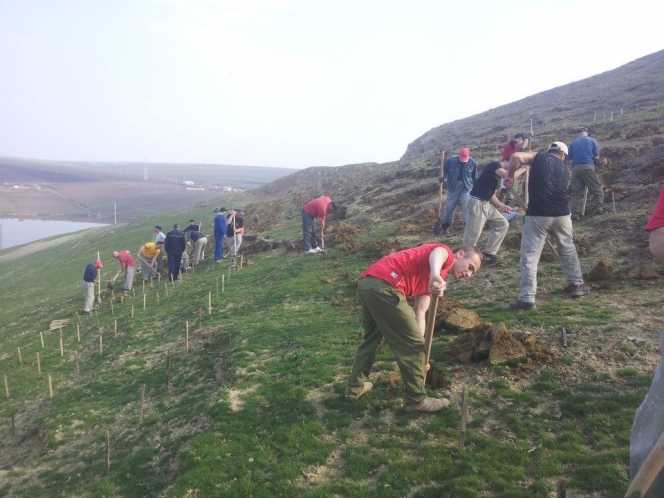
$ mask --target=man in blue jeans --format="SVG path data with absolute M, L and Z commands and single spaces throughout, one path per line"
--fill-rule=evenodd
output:
M 470 151 L 466 148 L 462 148 L 458 155 L 454 155 L 447 159 L 443 166 L 443 175 L 439 178 L 440 182 L 444 184 L 447 179 L 447 201 L 442 226 L 442 234 L 449 234 L 457 204 L 461 200 L 464 225 L 467 218 L 466 207 L 468 200 L 470 191 L 473 187 L 474 182 L 478 179 L 477 164 L 475 160 L 470 157 Z

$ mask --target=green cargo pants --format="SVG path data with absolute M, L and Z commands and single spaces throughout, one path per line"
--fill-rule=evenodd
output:
M 365 330 L 363 341 L 358 349 L 346 389 L 346 395 L 355 396 L 361 392 L 365 380 L 369 375 L 377 354 L 385 342 L 395 355 L 406 391 L 405 404 L 410 405 L 418 403 L 426 397 L 425 385 L 425 361 L 424 338 L 417 324 L 414 310 L 407 302 L 405 297 L 388 283 L 375 277 L 361 278 L 358 284 L 358 292 L 362 305 L 362 323 Z
M 595 214 L 602 213 L 603 209 L 604 199 L 603 186 L 594 165 L 586 164 L 578 164 L 573 167 L 571 186 L 572 191 L 571 210 L 572 215 L 581 216 L 582 207 L 585 187 L 588 187 L 589 193 L 586 208 L 586 214 Z

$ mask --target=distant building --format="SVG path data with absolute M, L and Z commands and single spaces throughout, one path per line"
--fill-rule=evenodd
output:
M 194 184 L 194 182 L 192 181 L 183 181 L 182 184 L 186 186 L 193 186 Z

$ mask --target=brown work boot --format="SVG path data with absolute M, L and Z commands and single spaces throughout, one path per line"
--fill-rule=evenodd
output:
M 361 391 L 361 392 L 357 395 L 346 393 L 345 397 L 346 401 L 356 401 L 360 399 L 363 395 L 372 390 L 373 386 L 374 385 L 370 382 L 365 382 Z
M 427 397 L 420 402 L 416 404 L 404 406 L 405 411 L 411 413 L 417 412 L 428 413 L 436 412 L 449 405 L 450 401 L 444 398 L 439 399 Z
M 567 290 L 569 296 L 573 298 L 577 298 L 581 296 L 587 295 L 591 293 L 590 287 L 584 283 L 578 285 L 572 284 L 568 285 Z
M 533 302 L 527 302 L 523 301 L 516 299 L 518 300 L 513 301 L 509 303 L 509 307 L 516 310 L 530 310 L 536 307 L 536 304 Z

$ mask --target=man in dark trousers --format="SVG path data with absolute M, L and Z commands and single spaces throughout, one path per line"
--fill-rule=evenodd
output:
M 569 154 L 567 160 L 572 162 L 571 199 L 572 221 L 577 221 L 581 219 L 584 193 L 586 187 L 589 193 L 587 207 L 587 214 L 602 214 L 604 198 L 603 186 L 596 171 L 596 165 L 599 160 L 599 149 L 596 140 L 588 136 L 588 129 L 580 126 L 575 132 L 577 136 L 569 146 Z
M 178 280 L 182 258 L 182 254 L 186 248 L 186 239 L 184 234 L 180 230 L 180 226 L 176 223 L 171 231 L 166 234 L 164 246 L 167 253 L 169 272 L 169 278 L 173 281 Z
M 307 254 L 316 254 L 323 251 L 318 245 L 315 229 L 315 218 L 320 219 L 320 236 L 322 241 L 324 237 L 324 233 L 325 221 L 328 214 L 337 210 L 338 205 L 326 196 L 322 196 L 309 202 L 303 206 L 302 211 L 303 249 Z
M 215 215 L 213 224 L 215 241 L 215 256 L 214 258 L 216 263 L 220 263 L 222 261 L 223 255 L 224 240 L 227 234 L 226 208 L 222 207 L 214 210 Z
M 449 234 L 454 218 L 454 214 L 459 200 L 461 200 L 462 208 L 462 215 L 463 223 L 466 224 L 466 210 L 469 193 L 478 177 L 477 164 L 475 160 L 470 155 L 470 151 L 466 148 L 461 148 L 458 155 L 453 155 L 444 162 L 443 169 L 443 175 L 438 179 L 444 186 L 446 181 L 447 197 L 445 212 L 443 217 L 442 230 L 442 234 Z
M 453 252 L 448 246 L 441 244 L 427 244 L 391 254 L 379 260 L 364 271 L 358 283 L 358 292 L 362 305 L 362 322 L 365 332 L 363 341 L 357 352 L 345 392 L 346 401 L 355 401 L 372 389 L 373 385 L 365 380 L 369 375 L 377 353 L 385 342 L 393 352 L 402 376 L 406 393 L 404 409 L 408 412 L 436 412 L 448 405 L 450 400 L 427 397 L 425 389 L 426 357 L 424 338 L 426 323 L 426 313 L 429 307 L 431 295 L 442 296 L 446 288 L 446 279 L 449 274 L 457 279 L 470 277 L 479 270 L 482 262 L 482 255 L 475 247 L 463 246 Z M 414 309 L 406 302 L 409 297 L 414 298 Z
M 226 239 L 230 255 L 231 266 L 236 266 L 236 257 L 242 243 L 244 231 L 244 212 L 242 208 L 233 208 L 232 213 L 227 218 L 227 230 Z
M 508 304 L 512 309 L 527 310 L 534 308 L 537 288 L 537 274 L 540 257 L 549 234 L 555 239 L 560 262 L 568 284 L 567 291 L 571 298 L 575 298 L 589 294 L 591 290 L 584 282 L 577 252 L 573 242 L 573 229 L 567 199 L 568 172 L 564 162 L 568 151 L 567 146 L 561 142 L 553 142 L 546 151 L 536 152 L 522 152 L 513 154 L 509 163 L 508 175 L 505 179 L 505 184 L 508 189 L 513 187 L 515 173 L 517 169 L 525 167 L 530 168 L 530 181 L 528 186 L 529 202 L 524 220 L 521 245 L 521 280 L 518 299 Z

